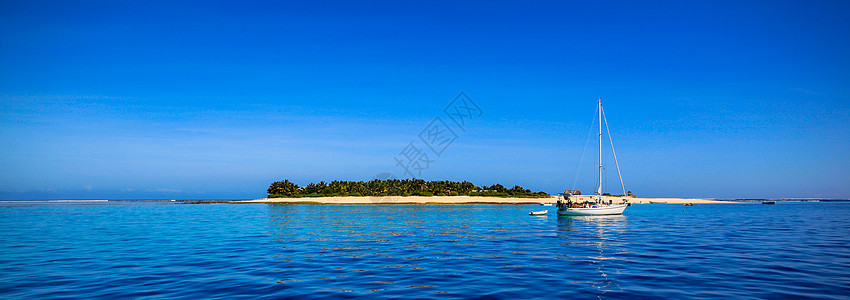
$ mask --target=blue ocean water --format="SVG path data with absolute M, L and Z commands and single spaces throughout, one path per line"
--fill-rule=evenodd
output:
M 623 216 L 591 217 L 527 216 L 528 211 L 542 209 L 532 205 L 266 205 L 196 205 L 161 203 L 0 203 L 0 299 L 104 298 L 438 298 L 646 298 L 787 298 L 848 299 L 850 292 L 850 203 L 715 204 L 686 207 L 671 204 L 631 206 Z

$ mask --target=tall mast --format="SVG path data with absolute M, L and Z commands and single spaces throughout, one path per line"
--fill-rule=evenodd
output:
M 602 159 L 602 113 L 601 96 L 598 101 L 599 126 L 598 137 L 599 150 L 598 163 L 599 161 L 598 170 L 598 183 L 597 194 L 601 200 L 602 188 L 602 170 L 603 166 Z
M 605 123 L 606 131 L 608 134 L 614 160 L 617 171 L 618 176 L 621 183 L 621 184 L 623 195 L 626 195 L 627 193 L 625 189 L 622 177 L 617 159 L 616 153 L 614 148 L 613 141 L 604 111 L 604 109 L 602 109 L 602 116 Z

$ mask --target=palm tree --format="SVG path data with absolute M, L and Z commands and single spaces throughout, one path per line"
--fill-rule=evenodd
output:
M 270 196 L 277 195 L 292 196 L 297 194 L 300 192 L 300 188 L 298 185 L 291 182 L 285 179 L 285 180 L 273 182 L 267 191 Z

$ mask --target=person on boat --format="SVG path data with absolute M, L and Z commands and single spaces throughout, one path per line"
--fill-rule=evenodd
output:
M 572 203 L 570 196 L 572 195 L 568 193 L 564 193 L 563 195 L 563 199 L 566 201 L 562 202 L 560 201 L 561 199 L 559 198 L 558 206 L 559 208 L 563 208 L 565 207 L 567 208 L 572 207 L 573 201 Z

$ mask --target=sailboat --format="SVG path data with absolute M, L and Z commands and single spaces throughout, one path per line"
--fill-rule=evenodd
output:
M 558 200 L 557 207 L 558 205 L 557 215 L 578 216 L 609 215 L 617 215 L 622 214 L 628 205 L 624 203 L 620 204 L 614 204 L 610 202 L 606 203 L 602 202 L 602 194 L 603 176 L 602 171 L 603 167 L 602 158 L 602 123 L 605 122 L 606 127 L 611 143 L 611 147 L 623 191 L 624 196 L 626 194 L 613 146 L 613 142 L 610 135 L 602 106 L 601 97 L 598 101 L 597 111 L 599 116 L 599 128 L 598 135 L 599 147 L 598 184 L 593 201 L 582 204 L 572 203 L 569 198 L 569 194 L 564 195 L 565 201 Z M 628 202 L 624 198 L 622 202 Z

